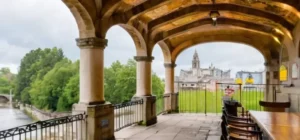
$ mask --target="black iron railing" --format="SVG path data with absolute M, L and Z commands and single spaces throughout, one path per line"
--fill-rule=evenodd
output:
M 165 110 L 164 109 L 165 103 L 164 105 L 165 99 L 165 98 L 169 98 L 162 95 L 158 95 L 157 97 L 156 95 L 156 115 L 162 114 Z
M 0 131 L 0 140 L 15 140 L 13 139 L 20 140 L 48 140 L 52 139 L 63 140 L 86 140 L 87 133 L 86 120 L 87 116 L 84 114 L 77 114 L 79 115 L 75 115 L 58 118 L 44 121 L 41 121 L 26 125 L 6 130 Z
M 259 104 L 259 100 L 265 100 L 267 95 L 271 96 L 276 99 L 276 92 L 278 92 L 281 86 L 285 85 L 271 84 L 253 84 L 249 85 L 233 84 L 224 83 L 210 84 L 200 84 L 192 86 L 186 83 L 180 83 L 179 94 L 178 103 L 179 101 L 179 112 L 184 113 L 221 113 L 222 105 L 222 100 L 226 94 L 226 89 L 229 85 L 229 89 L 233 89 L 233 94 L 232 99 L 234 99 L 241 103 L 247 110 L 264 110 Z
M 114 126 L 115 124 L 114 129 L 116 131 L 122 130 L 121 129 L 134 124 L 137 123 L 142 122 L 143 118 L 142 113 L 143 115 L 143 101 L 141 98 L 141 100 L 126 102 L 127 103 L 115 104 L 114 107 Z

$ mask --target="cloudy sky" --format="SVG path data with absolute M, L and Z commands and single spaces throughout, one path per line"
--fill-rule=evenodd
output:
M 66 56 L 73 60 L 79 59 L 79 51 L 74 39 L 78 37 L 78 31 L 76 23 L 72 15 L 66 6 L 59 0 L 7 0 L 1 2 L 0 9 L 0 67 L 7 67 L 11 68 L 12 72 L 17 73 L 20 61 L 26 53 L 33 49 L 39 48 L 53 47 L 55 46 L 63 49 Z M 264 61 L 263 56 L 256 50 L 251 47 L 241 44 L 221 42 L 212 43 L 200 44 L 184 51 L 178 58 L 177 61 L 176 74 L 178 74 L 181 69 L 189 69 L 191 66 L 192 55 L 196 49 L 198 51 L 201 63 L 201 67 L 206 68 L 212 63 L 217 67 L 225 70 L 230 69 L 232 70 L 231 76 L 234 76 L 236 71 L 242 70 L 259 71 L 265 70 L 263 65 Z M 107 38 L 109 41 L 108 46 L 105 50 L 105 66 L 109 66 L 113 62 L 118 60 L 124 63 L 135 55 L 135 49 L 133 41 L 126 31 L 116 25 L 108 31 Z M 159 76 L 164 77 L 163 56 L 159 47 L 155 47 L 153 54 L 155 58 L 153 62 L 153 71 L 157 73 Z

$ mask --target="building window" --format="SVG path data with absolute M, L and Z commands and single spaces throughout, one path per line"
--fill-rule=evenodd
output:
M 280 81 L 287 81 L 288 71 L 286 66 L 282 65 L 280 67 L 279 77 Z
M 194 84 L 191 84 L 191 86 L 194 86 Z

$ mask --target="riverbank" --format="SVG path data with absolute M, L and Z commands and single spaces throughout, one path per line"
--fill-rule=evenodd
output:
M 40 121 L 52 119 L 61 117 L 68 116 L 72 114 L 72 112 L 49 112 L 37 109 L 37 108 L 31 105 L 24 104 L 26 105 L 20 105 L 20 110 L 23 111 L 34 120 L 36 121 Z

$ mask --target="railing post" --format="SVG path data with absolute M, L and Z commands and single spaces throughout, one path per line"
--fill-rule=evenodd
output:
M 239 84 L 239 88 L 240 96 L 240 102 L 242 105 L 242 84 Z
M 207 85 L 205 83 L 205 115 L 207 115 Z
M 148 126 L 152 125 L 156 123 L 157 123 L 156 110 L 156 96 L 154 95 L 150 96 L 139 97 L 135 96 L 131 99 L 134 101 L 143 99 L 141 100 L 143 100 L 143 104 L 141 109 L 142 113 L 142 124 Z
M 164 94 L 163 97 L 162 101 L 163 99 L 164 101 L 164 106 L 163 104 L 164 108 L 164 112 L 169 113 L 170 113 L 172 108 L 171 104 L 172 106 L 171 99 L 171 94 Z
M 215 91 L 216 95 L 216 101 L 215 99 L 216 103 L 216 116 L 217 114 L 217 101 L 218 89 L 218 83 L 216 83 L 216 93 Z

